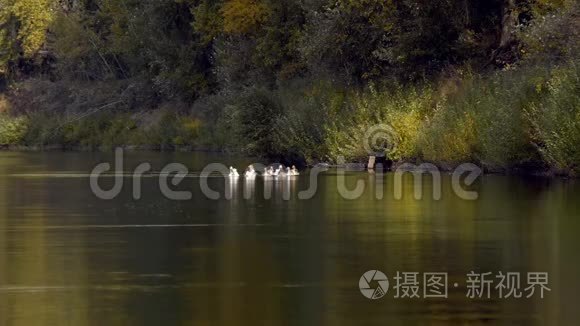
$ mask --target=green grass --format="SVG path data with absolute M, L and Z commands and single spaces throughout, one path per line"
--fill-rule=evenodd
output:
M 5 114 L 0 114 L 0 145 L 14 144 L 21 142 L 27 130 L 28 120 L 24 117 L 12 117 Z
M 534 144 L 538 149 L 545 161 L 551 166 L 563 173 L 580 173 L 580 77 L 577 64 L 569 67 L 556 69 L 552 71 L 548 79 L 538 87 L 539 99 L 530 105 L 526 115 L 532 127 L 531 132 Z
M 335 86 L 328 82 L 303 82 L 274 90 L 250 88 L 225 96 L 218 94 L 204 102 L 209 104 L 198 110 L 207 112 L 203 119 L 165 109 L 137 113 L 105 111 L 76 120 L 55 114 L 31 113 L 16 117 L 5 112 L 0 115 L 0 144 L 37 145 L 59 144 L 68 147 L 107 149 L 122 145 L 146 146 L 151 148 L 170 149 L 183 146 L 225 149 L 280 160 L 314 162 L 325 161 L 336 162 L 340 156 L 352 161 L 365 161 L 369 153 L 368 131 L 377 125 L 387 128 L 388 137 L 379 138 L 370 146 L 373 151 L 383 151 L 390 159 L 404 161 L 429 161 L 447 166 L 467 162 L 474 162 L 491 169 L 531 168 L 536 169 L 551 168 L 559 173 L 576 174 L 580 172 L 580 125 L 579 76 L 576 62 L 569 62 L 556 67 L 517 67 L 486 74 L 461 73 L 421 87 L 371 86 L 359 90 Z
M 161 149 L 170 149 L 183 146 L 196 146 L 202 124 L 198 119 L 167 112 L 161 112 L 158 119 L 147 124 L 140 121 L 139 117 L 126 113 L 118 113 L 104 112 L 77 119 L 45 114 L 33 114 L 27 117 L 10 117 L 6 115 L 0 115 L 0 144 L 31 146 L 61 145 L 65 148 L 101 149 L 105 150 L 124 145 L 139 146 Z

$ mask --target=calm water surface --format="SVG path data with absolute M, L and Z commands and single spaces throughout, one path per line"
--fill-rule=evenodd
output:
M 296 193 L 307 188 L 310 180 L 304 175 L 291 182 L 270 182 L 274 198 L 263 200 L 264 182 L 261 178 L 249 184 L 243 180 L 227 186 L 222 178 L 210 178 L 210 186 L 233 194 L 233 200 L 208 200 L 201 193 L 197 175 L 208 162 L 235 164 L 240 170 L 251 161 L 220 155 L 181 153 L 127 153 L 124 170 L 129 172 L 141 162 L 150 162 L 158 172 L 168 162 L 183 162 L 193 174 L 177 188 L 194 192 L 192 200 L 180 202 L 163 198 L 155 176 L 143 179 L 143 199 L 132 200 L 130 178 L 126 179 L 122 194 L 112 201 L 102 201 L 91 193 L 87 174 L 96 163 L 113 160 L 112 154 L 80 153 L 4 153 L 0 154 L 0 325 L 273 325 L 430 324 L 577 325 L 579 313 L 580 183 L 573 180 L 526 179 L 519 177 L 485 176 L 475 186 L 481 198 L 471 202 L 458 199 L 451 191 L 449 176 L 443 178 L 443 199 L 413 200 L 412 178 L 405 178 L 404 199 L 393 199 L 393 175 L 386 175 L 384 200 L 376 200 L 373 185 L 357 200 L 344 200 L 337 191 L 337 172 L 329 171 L 319 176 L 319 190 L 312 200 L 297 200 Z M 372 301 L 362 296 L 357 285 L 362 273 L 372 269 L 382 270 L 392 280 L 397 271 L 449 273 L 449 299 L 395 299 L 392 287 L 384 298 Z M 466 273 L 473 272 L 549 272 L 551 290 L 542 301 L 537 295 L 531 299 L 466 299 Z M 346 181 L 369 180 L 368 173 L 349 173 Z M 243 199 L 244 188 L 255 193 L 252 199 Z M 282 200 L 285 191 L 292 195 L 292 200 Z M 103 187 L 113 182 L 111 178 L 102 180 Z

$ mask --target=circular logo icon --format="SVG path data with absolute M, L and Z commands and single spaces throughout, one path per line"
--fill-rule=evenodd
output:
M 363 137 L 363 144 L 364 148 L 369 154 L 375 152 L 382 152 L 391 153 L 395 152 L 398 140 L 397 134 L 391 126 L 387 124 L 379 124 L 369 127 L 371 128 L 367 129 Z
M 361 277 L 359 281 L 359 288 L 361 292 L 366 298 L 374 300 L 382 298 L 387 292 L 389 287 L 389 282 L 387 276 L 383 272 L 376 270 L 371 270 L 364 273 Z M 372 285 L 376 285 L 375 288 L 371 287 L 371 282 L 373 282 Z

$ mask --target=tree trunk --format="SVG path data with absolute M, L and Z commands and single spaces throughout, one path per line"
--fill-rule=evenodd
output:
M 502 10 L 501 33 L 500 35 L 499 48 L 503 49 L 509 46 L 513 39 L 513 33 L 515 29 L 517 22 L 517 13 L 516 9 L 515 0 L 503 0 Z
M 493 63 L 501 65 L 514 61 L 517 57 L 517 53 L 513 53 L 514 37 L 514 32 L 518 21 L 518 17 L 516 5 L 516 0 L 503 0 L 502 7 L 502 14 L 498 47 L 492 52 L 490 60 L 486 65 L 486 66 Z

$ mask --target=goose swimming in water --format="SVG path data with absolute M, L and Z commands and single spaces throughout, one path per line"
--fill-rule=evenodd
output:
M 280 175 L 283 177 L 291 177 L 292 175 L 292 173 L 290 167 L 285 167 L 285 168 L 283 167 Z
M 239 173 L 238 173 L 237 169 L 234 168 L 230 166 L 229 178 L 230 177 L 239 177 Z
M 245 172 L 245 177 L 248 178 L 254 178 L 258 175 L 257 174 L 253 166 L 254 165 L 250 165 L 246 171 Z
M 274 172 L 273 167 L 270 167 L 266 168 L 264 172 L 264 176 L 269 177 L 274 176 Z
M 289 173 L 291 173 L 291 175 L 296 176 L 298 176 L 300 174 L 296 167 L 293 164 L 292 168 Z
M 285 169 L 284 165 L 280 165 L 280 167 L 278 167 L 278 175 L 279 177 L 283 177 L 287 176 L 286 171 L 286 167 Z

